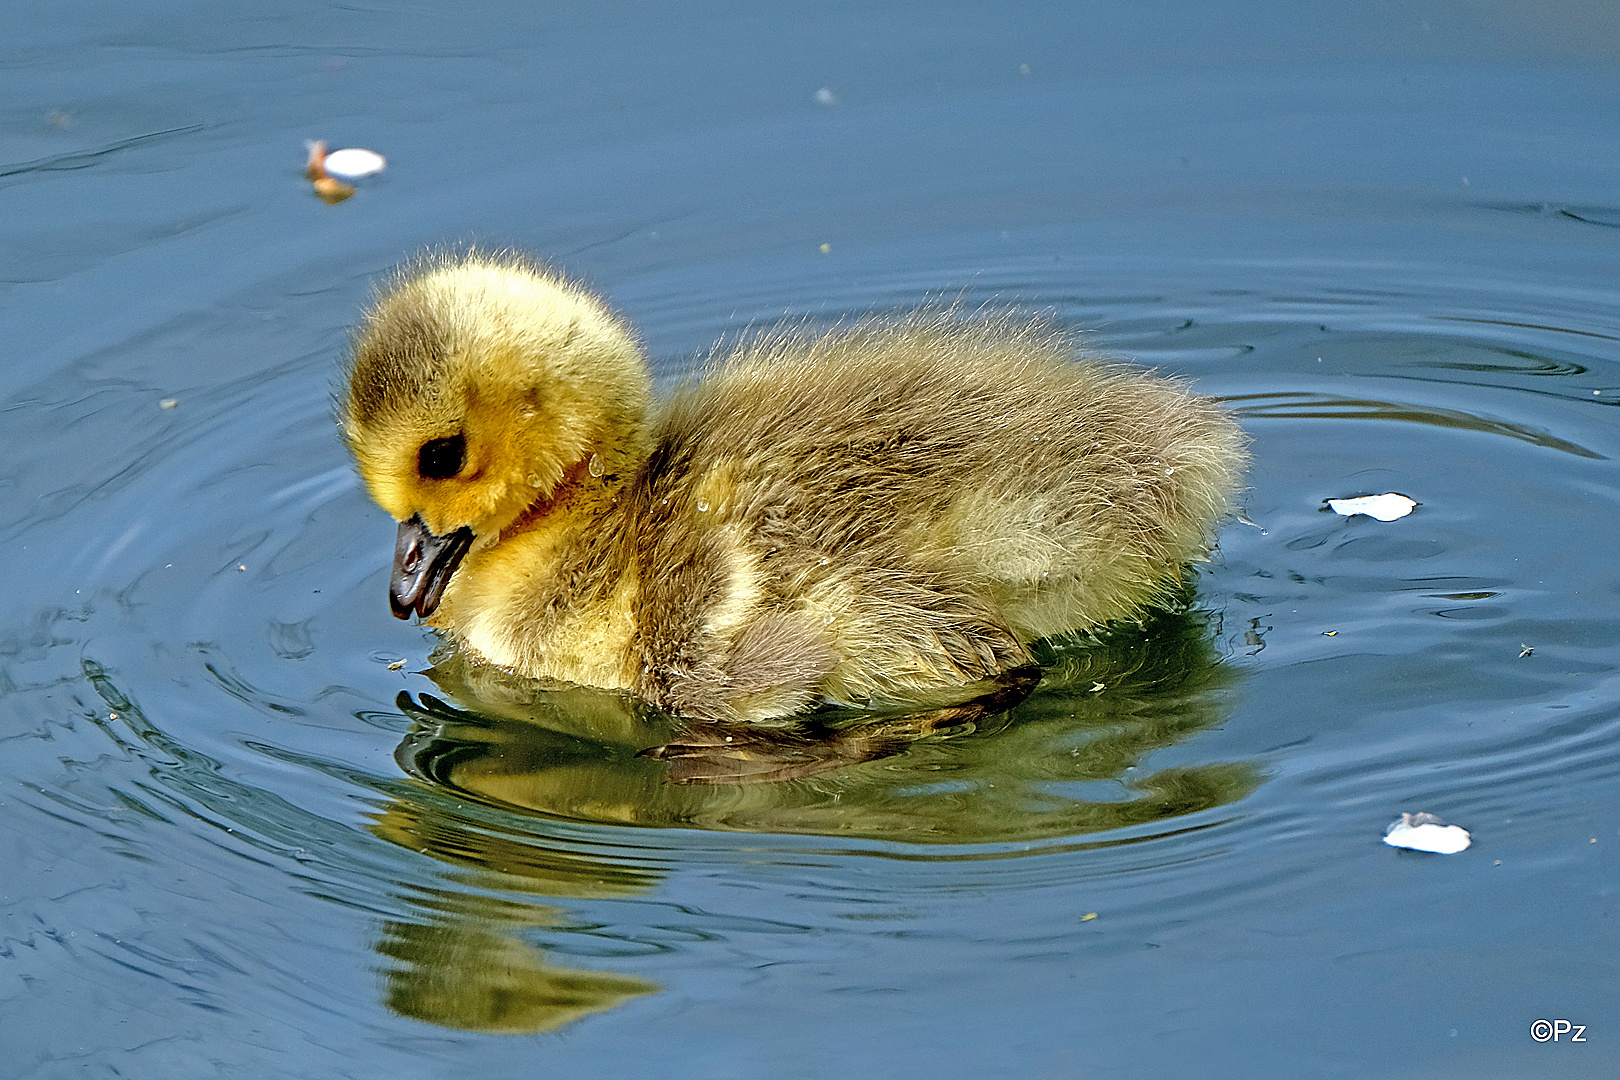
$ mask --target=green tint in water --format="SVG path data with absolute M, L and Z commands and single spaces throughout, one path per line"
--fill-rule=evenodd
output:
M 675 733 L 668 720 L 619 695 L 579 688 L 547 689 L 468 664 L 448 649 L 429 674 L 466 712 L 427 695 L 421 705 L 400 699 L 415 724 L 395 756 L 412 775 L 490 802 L 574 821 L 856 837 L 911 843 L 968 845 L 1033 841 L 1158 822 L 1222 806 L 1249 794 L 1259 779 L 1249 763 L 1208 763 L 1138 773 L 1143 758 L 1223 720 L 1224 690 L 1234 674 L 1216 661 L 1202 617 L 1160 615 L 1145 632 L 1118 632 L 1105 641 L 1050 651 L 1046 682 L 1027 702 L 987 723 L 910 739 L 902 752 L 800 781 L 718 786 L 671 783 L 666 764 L 639 753 L 669 741 Z M 874 720 L 853 715 L 821 737 L 882 739 L 907 734 L 907 719 Z

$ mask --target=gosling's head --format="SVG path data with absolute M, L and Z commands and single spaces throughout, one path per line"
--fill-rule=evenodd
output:
M 649 384 L 641 354 L 629 331 L 589 292 L 520 257 L 477 254 L 424 259 L 383 288 L 357 331 L 340 411 L 344 438 L 374 499 L 401 524 L 391 595 L 396 615 L 431 614 L 461 559 L 471 548 L 491 543 L 529 511 L 543 511 L 566 478 L 624 472 L 644 455 Z

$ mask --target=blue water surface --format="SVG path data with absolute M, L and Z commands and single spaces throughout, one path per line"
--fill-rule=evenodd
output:
M 0 435 L 0 604 L 0 1077 L 1391 1077 L 1606 1077 L 1620 1069 L 1620 566 L 1620 154 L 1620 8 L 1587 0 L 860 5 L 400 3 L 12 2 L 0 51 Z M 660 722 L 584 694 L 476 708 L 478 673 L 427 675 L 432 633 L 390 618 L 385 592 L 394 526 L 357 484 L 330 417 L 346 337 L 378 276 L 424 248 L 470 244 L 534 251 L 599 289 L 638 328 L 662 384 L 690 369 L 716 339 L 785 318 L 825 321 L 931 303 L 1020 308 L 1060 321 L 1092 349 L 1173 372 L 1228 403 L 1254 439 L 1251 486 L 1188 610 L 1060 656 L 1050 686 L 995 724 L 922 741 L 901 755 L 774 786 L 676 787 L 645 757 Z M 317 201 L 301 172 L 308 139 L 378 150 L 390 167 L 336 206 Z M 1379 840 L 1400 812 L 1431 811 L 1473 830 L 1474 847 L 1451 857 L 1392 850 Z M 1322 500 L 1390 490 L 1422 504 L 1394 523 L 1332 515 Z M 1570 1022 L 1538 1043 L 1535 1020 Z

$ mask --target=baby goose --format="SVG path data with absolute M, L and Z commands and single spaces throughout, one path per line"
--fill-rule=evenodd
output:
M 759 722 L 789 717 L 825 703 L 861 707 L 960 701 L 1033 664 L 1030 642 L 1137 616 L 1173 598 L 1231 503 L 1246 457 L 1241 430 L 1214 405 L 1155 375 L 1074 357 L 1064 339 L 1038 324 L 935 313 L 858 323 L 815 338 L 786 330 L 740 346 L 663 403 L 653 403 L 645 362 L 631 333 L 588 291 L 521 257 L 475 254 L 426 260 L 384 288 L 356 334 L 341 415 L 344 437 L 375 500 L 400 523 L 390 595 L 396 616 L 419 615 L 482 660 L 523 675 L 632 692 L 669 712 L 705 723 Z

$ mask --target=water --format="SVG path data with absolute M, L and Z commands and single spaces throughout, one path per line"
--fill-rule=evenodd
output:
M 171 0 L 134 9 L 14 3 L 0 68 L 4 468 L 0 483 L 6 614 L 0 638 L 0 1076 L 520 1076 L 1605 1076 L 1613 1074 L 1620 735 L 1615 560 L 1620 383 L 1619 17 L 1604 4 L 1118 5 L 783 10 L 599 5 L 571 16 L 523 5 L 239 8 Z M 455 671 L 425 677 L 432 635 L 390 618 L 384 593 L 393 527 L 358 488 L 333 432 L 329 401 L 342 341 L 375 276 L 424 246 L 467 241 L 535 250 L 595 284 L 637 325 L 664 380 L 684 370 L 717 337 L 786 316 L 828 319 L 940 300 L 1030 307 L 1086 332 L 1092 347 L 1176 372 L 1228 401 L 1255 439 L 1247 520 L 1226 527 L 1193 611 L 1061 661 L 1065 679 L 1002 722 L 854 768 L 764 789 L 673 787 L 642 757 L 660 722 L 585 693 L 543 702 L 529 724 L 457 706 Z M 300 177 L 305 138 L 380 150 L 392 167 L 341 206 L 317 203 Z M 1451 857 L 1392 851 L 1378 841 L 1389 820 L 1425 809 L 1473 829 L 1475 846 Z M 1325 513 L 1321 500 L 1392 489 L 1423 504 L 1391 524 Z M 1533 1041 L 1539 1018 L 1586 1025 L 1585 1043 Z

